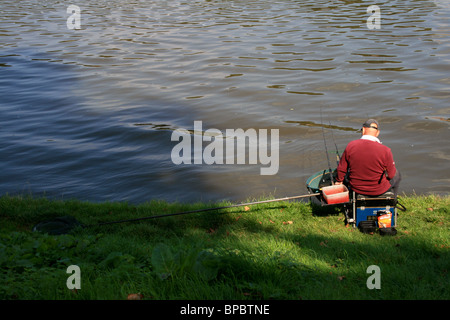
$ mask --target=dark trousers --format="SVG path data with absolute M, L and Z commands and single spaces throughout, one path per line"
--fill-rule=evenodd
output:
M 398 191 L 401 179 L 401 174 L 399 170 L 397 169 L 395 174 L 393 178 L 389 180 L 390 184 L 391 184 L 391 188 L 395 195 L 396 198 L 398 194 Z

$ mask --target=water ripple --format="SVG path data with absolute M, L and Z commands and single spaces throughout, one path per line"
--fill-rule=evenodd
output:
M 304 191 L 304 182 L 310 174 L 326 166 L 321 128 L 332 134 L 340 148 L 359 136 L 357 130 L 366 117 L 376 117 L 382 125 L 382 140 L 391 147 L 404 176 L 403 184 L 405 191 L 448 193 L 450 189 L 442 172 L 448 172 L 449 109 L 446 103 L 450 96 L 448 70 L 450 59 L 450 8 L 447 1 L 381 1 L 381 29 L 367 29 L 367 3 L 359 1 L 319 0 L 293 1 L 188 1 L 145 0 L 76 1 L 81 10 L 81 30 L 67 29 L 67 4 L 56 1 L 0 1 L 3 10 L 0 19 L 0 170 L 0 194 L 25 192 L 44 193 L 58 197 L 76 197 L 91 200 L 124 200 L 140 202 L 153 198 L 187 201 L 229 199 L 235 200 L 277 192 L 283 196 Z M 201 120 L 206 128 L 280 128 L 280 171 L 275 177 L 261 177 L 256 166 L 176 166 L 171 162 L 172 132 L 180 127 L 192 131 L 193 120 Z M 328 124 L 322 126 L 319 112 L 322 107 Z

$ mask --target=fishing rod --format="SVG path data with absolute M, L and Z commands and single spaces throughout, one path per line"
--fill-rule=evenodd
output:
M 325 136 L 324 127 L 322 119 L 322 109 L 320 108 L 321 125 L 322 129 L 323 138 L 325 146 L 325 148 L 328 164 L 331 181 L 331 185 L 335 184 L 334 183 L 333 175 L 332 172 L 331 165 L 328 152 Z
M 334 134 L 332 130 L 331 129 L 333 144 L 334 142 L 336 152 L 337 160 L 336 158 L 337 164 L 338 167 L 341 157 L 342 156 L 340 156 L 338 148 L 334 138 Z M 331 127 L 331 121 L 329 121 L 330 129 Z
M 317 196 L 321 193 L 313 193 L 311 194 L 299 195 L 295 196 L 266 200 L 251 202 L 237 204 L 225 206 L 210 208 L 186 211 L 174 213 L 150 216 L 138 218 L 128 219 L 106 222 L 102 222 L 90 225 L 84 225 L 71 216 L 58 217 L 51 220 L 44 221 L 37 224 L 33 227 L 33 231 L 37 231 L 50 234 L 57 235 L 69 233 L 73 229 L 77 227 L 87 228 L 92 227 L 130 222 L 161 218 L 173 216 L 189 214 L 237 207 L 258 204 L 291 200 L 296 199 Z
M 106 222 L 96 224 L 96 226 L 121 223 L 128 222 L 132 222 L 151 219 L 180 215 L 196 213 L 209 211 L 216 210 L 231 208 L 243 206 L 266 203 L 284 201 L 308 197 L 320 195 L 320 193 L 316 193 L 312 194 L 302 195 L 281 198 L 275 199 L 265 200 L 253 202 L 243 203 L 226 206 L 194 210 L 174 213 L 137 218 L 121 220 L 116 221 Z

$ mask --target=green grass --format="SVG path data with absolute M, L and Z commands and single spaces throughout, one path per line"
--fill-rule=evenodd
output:
M 400 201 L 408 208 L 406 212 L 399 211 L 398 234 L 394 236 L 367 235 L 345 225 L 342 212 L 332 211 L 318 215 L 314 214 L 311 204 L 303 202 L 277 202 L 252 206 L 246 211 L 244 207 L 117 224 L 75 229 L 71 234 L 54 236 L 31 231 L 34 224 L 50 218 L 71 215 L 88 226 L 102 222 L 142 217 L 226 205 L 230 203 L 198 204 L 169 203 L 158 201 L 137 205 L 122 203 L 90 203 L 78 201 L 53 201 L 43 198 L 4 196 L 0 198 L 0 300 L 57 299 L 77 299 L 98 300 L 127 299 L 128 294 L 141 293 L 144 299 L 155 300 L 201 299 L 212 300 L 281 299 L 285 300 L 312 299 L 450 299 L 450 284 L 448 272 L 450 267 L 450 197 L 426 196 L 403 196 Z M 69 265 L 78 265 L 81 270 L 81 290 L 69 290 L 66 285 L 69 275 L 66 271 Z M 375 264 L 381 268 L 381 289 L 368 289 L 366 282 L 370 275 L 366 268 Z

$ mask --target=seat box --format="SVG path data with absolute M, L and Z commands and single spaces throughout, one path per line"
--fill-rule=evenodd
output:
M 381 212 L 389 212 L 391 215 L 391 226 L 396 226 L 396 222 L 395 217 L 396 219 L 395 208 L 393 207 L 386 206 L 384 207 L 357 207 L 356 210 L 356 222 L 357 226 L 361 221 L 374 221 L 378 226 L 378 213 Z

